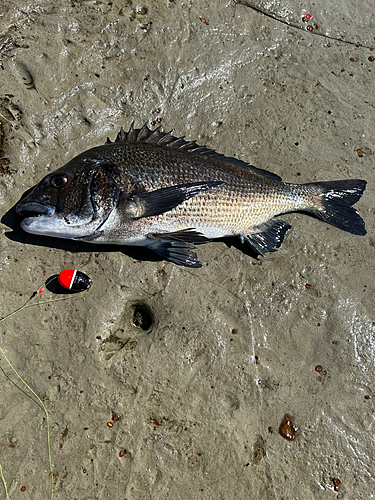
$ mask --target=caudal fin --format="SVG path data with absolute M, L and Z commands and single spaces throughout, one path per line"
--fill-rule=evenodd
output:
M 330 224 L 338 228 L 356 235 L 366 235 L 365 224 L 356 209 L 352 207 L 361 197 L 366 186 L 366 181 L 362 180 L 355 179 L 349 180 L 311 183 L 307 185 L 313 187 L 316 192 L 313 198 L 313 207 L 307 209 L 321 219 Z

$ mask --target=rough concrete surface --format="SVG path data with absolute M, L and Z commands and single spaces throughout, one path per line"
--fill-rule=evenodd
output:
M 47 278 L 70 266 L 86 272 L 95 282 L 87 296 L 28 308 L 0 324 L 0 346 L 25 380 L 42 399 L 50 414 L 54 499 L 280 499 L 367 499 L 375 497 L 374 390 L 375 365 L 374 310 L 374 123 L 375 28 L 373 2 L 316 0 L 312 3 L 270 1 L 114 0 L 9 0 L 0 5 L 1 216 L 0 257 L 1 316 L 18 308 Z M 298 213 L 282 217 L 293 225 L 280 250 L 257 261 L 219 242 L 197 248 L 203 269 L 185 269 L 163 261 L 139 261 L 138 254 L 23 234 L 11 208 L 33 184 L 80 152 L 114 138 L 121 125 L 128 128 L 133 118 L 137 126 L 160 119 L 165 131 L 175 127 L 177 133 L 281 175 L 288 183 L 363 177 L 369 185 L 358 205 L 369 234 L 359 238 Z M 45 415 L 33 401 L 0 357 L 0 461 L 11 499 L 50 499 L 50 488 Z M 285 440 L 277 431 L 285 413 L 293 415 L 299 433 L 294 441 Z M 46 290 L 40 300 L 60 297 Z M 151 316 L 152 324 L 139 323 Z M 1 483 L 0 498 L 6 498 Z

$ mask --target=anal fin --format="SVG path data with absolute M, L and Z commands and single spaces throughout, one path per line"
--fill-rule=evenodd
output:
M 249 234 L 242 235 L 241 239 L 249 244 L 258 254 L 263 255 L 268 252 L 276 251 L 280 246 L 287 231 L 291 228 L 290 224 L 280 219 L 274 218 L 258 227 L 256 232 Z

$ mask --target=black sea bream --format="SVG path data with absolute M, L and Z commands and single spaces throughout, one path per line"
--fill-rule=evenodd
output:
M 31 233 L 94 243 L 147 246 L 164 258 L 179 265 L 201 267 L 193 245 L 227 237 L 238 236 L 243 244 L 261 255 L 279 248 L 286 232 L 292 226 L 275 216 L 290 212 L 301 211 L 309 213 L 345 231 L 358 235 L 366 235 L 364 222 L 352 206 L 361 196 L 367 183 L 362 180 L 349 180 L 300 184 L 283 183 L 277 175 L 232 158 L 226 157 L 197 144 L 161 131 L 160 127 L 152 132 L 146 125 L 141 129 L 134 129 L 132 125 L 126 134 L 122 129 L 113 143 L 108 139 L 106 145 L 93 148 L 77 156 L 61 168 L 47 175 L 17 206 L 17 212 L 26 218 L 20 223 L 24 230 Z

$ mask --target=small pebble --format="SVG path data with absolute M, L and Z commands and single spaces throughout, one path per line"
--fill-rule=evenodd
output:
M 340 479 L 335 477 L 336 478 L 331 478 L 332 481 L 334 486 L 334 491 L 338 491 L 339 487 L 341 483 L 341 480 Z
M 298 428 L 295 425 L 294 418 L 289 414 L 285 414 L 279 428 L 279 432 L 282 437 L 290 441 L 294 441 L 296 439 L 297 435 Z

